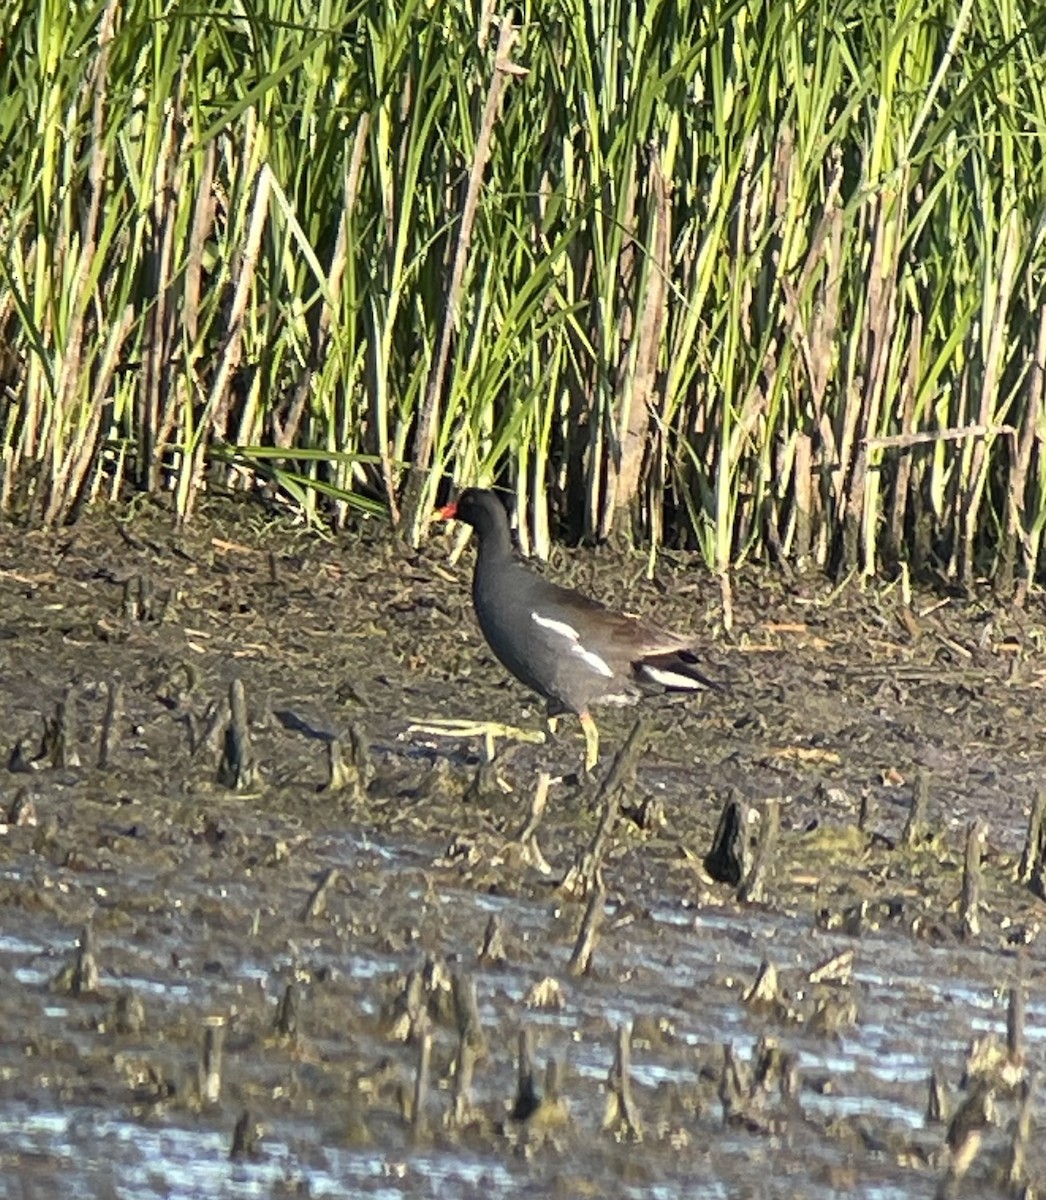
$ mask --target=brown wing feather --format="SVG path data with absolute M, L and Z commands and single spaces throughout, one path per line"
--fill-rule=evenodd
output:
M 625 651 L 629 660 L 692 649 L 693 639 L 671 633 L 639 617 L 611 609 L 600 602 L 556 584 L 550 584 L 546 598 L 552 601 L 561 618 L 569 623 L 584 621 L 591 632 L 591 640 L 607 649 Z
M 604 604 L 546 580 L 538 601 L 542 617 L 565 624 L 579 633 L 579 644 L 603 661 L 612 673 L 612 677 L 598 679 L 599 685 L 583 703 L 600 702 L 612 693 L 616 695 L 634 685 L 665 688 L 669 690 L 703 688 L 720 691 L 722 686 L 702 673 L 699 668 L 699 656 L 694 640 L 665 630 L 641 618 L 607 608 Z

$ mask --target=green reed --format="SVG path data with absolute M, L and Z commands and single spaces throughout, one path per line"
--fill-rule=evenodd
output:
M 1046 504 L 1043 391 L 1046 357 L 1046 13 L 1028 0 L 734 2 L 526 2 L 505 10 L 480 3 L 267 0 L 226 11 L 168 0 L 12 2 L 0 18 L 0 383 L 0 507 L 52 524 L 134 487 L 169 492 L 179 519 L 189 518 L 203 489 L 265 482 L 312 516 L 384 509 L 417 542 L 443 482 L 501 484 L 514 495 L 524 548 L 545 555 L 552 536 L 629 538 L 697 549 L 717 571 L 753 557 L 869 573 L 904 562 L 968 581 L 985 572 L 1008 586 L 1039 571 Z

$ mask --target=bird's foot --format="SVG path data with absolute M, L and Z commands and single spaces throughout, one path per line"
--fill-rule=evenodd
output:
M 579 718 L 585 735 L 586 743 L 585 770 L 586 774 L 591 772 L 597 764 L 599 755 L 599 736 L 598 729 L 594 720 L 588 713 L 580 713 Z

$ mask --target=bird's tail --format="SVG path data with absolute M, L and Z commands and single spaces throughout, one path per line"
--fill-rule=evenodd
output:
M 724 689 L 724 685 L 704 675 L 699 668 L 697 655 L 689 650 L 684 649 L 647 655 L 632 664 L 638 682 L 651 684 L 673 691 L 711 690 L 721 693 Z

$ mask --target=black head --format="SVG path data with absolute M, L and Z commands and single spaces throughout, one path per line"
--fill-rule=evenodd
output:
M 485 536 L 492 534 L 507 536 L 509 529 L 508 515 L 505 508 L 495 492 L 486 489 L 470 488 L 462 492 L 458 499 L 440 509 L 439 514 L 442 518 L 459 520 L 473 527 L 482 541 Z

